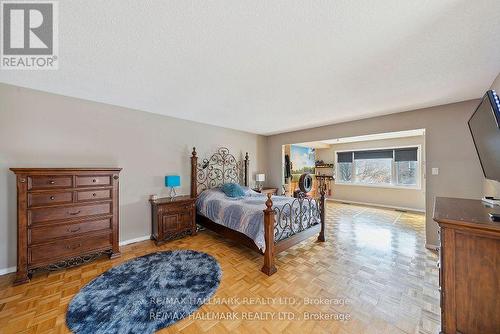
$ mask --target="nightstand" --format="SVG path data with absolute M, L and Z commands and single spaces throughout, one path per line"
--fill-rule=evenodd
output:
M 265 194 L 271 193 L 273 195 L 277 195 L 278 189 L 276 188 L 269 187 L 265 187 L 261 189 L 263 190 L 253 189 L 253 190 L 260 193 Z
M 160 198 L 156 200 L 150 200 L 152 208 L 152 239 L 159 245 L 167 241 L 187 235 L 196 235 L 196 225 L 195 220 L 196 214 L 195 203 L 196 199 L 189 196 L 178 196 L 173 198 Z

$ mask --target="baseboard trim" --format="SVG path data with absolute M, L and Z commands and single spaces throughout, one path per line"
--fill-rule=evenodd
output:
M 394 206 L 381 204 L 365 202 L 361 202 L 348 200 L 333 198 L 326 198 L 327 200 L 342 203 L 342 202 L 346 203 L 363 205 L 367 206 L 371 206 L 385 208 L 400 210 L 416 212 L 423 213 L 425 213 L 425 210 L 413 208 L 403 207 Z
M 16 272 L 17 267 L 16 266 L 12 267 L 4 268 L 0 269 L 0 276 L 8 274 L 15 272 Z
M 150 240 L 151 238 L 151 236 L 150 235 L 146 235 L 141 237 L 130 239 L 122 241 L 119 242 L 119 246 L 123 246 L 126 245 L 143 241 Z

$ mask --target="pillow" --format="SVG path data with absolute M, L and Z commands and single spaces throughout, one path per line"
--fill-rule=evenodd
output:
M 232 198 L 241 197 L 245 196 L 245 192 L 242 187 L 238 184 L 234 183 L 226 183 L 221 186 L 221 190 L 225 193 L 225 195 Z

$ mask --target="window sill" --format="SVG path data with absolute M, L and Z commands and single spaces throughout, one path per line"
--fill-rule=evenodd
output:
M 404 190 L 422 190 L 422 186 L 406 186 L 386 185 L 371 184 L 355 183 L 351 183 L 335 182 L 335 184 L 333 185 L 348 186 L 364 187 L 375 188 L 393 189 Z

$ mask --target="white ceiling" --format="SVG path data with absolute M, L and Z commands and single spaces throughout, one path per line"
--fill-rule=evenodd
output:
M 0 82 L 101 102 L 262 134 L 269 134 L 476 98 L 481 96 L 500 71 L 500 0 L 384 0 L 305 1 L 291 0 L 265 1 L 199 1 L 59 0 L 60 69 L 56 71 L 0 71 Z

